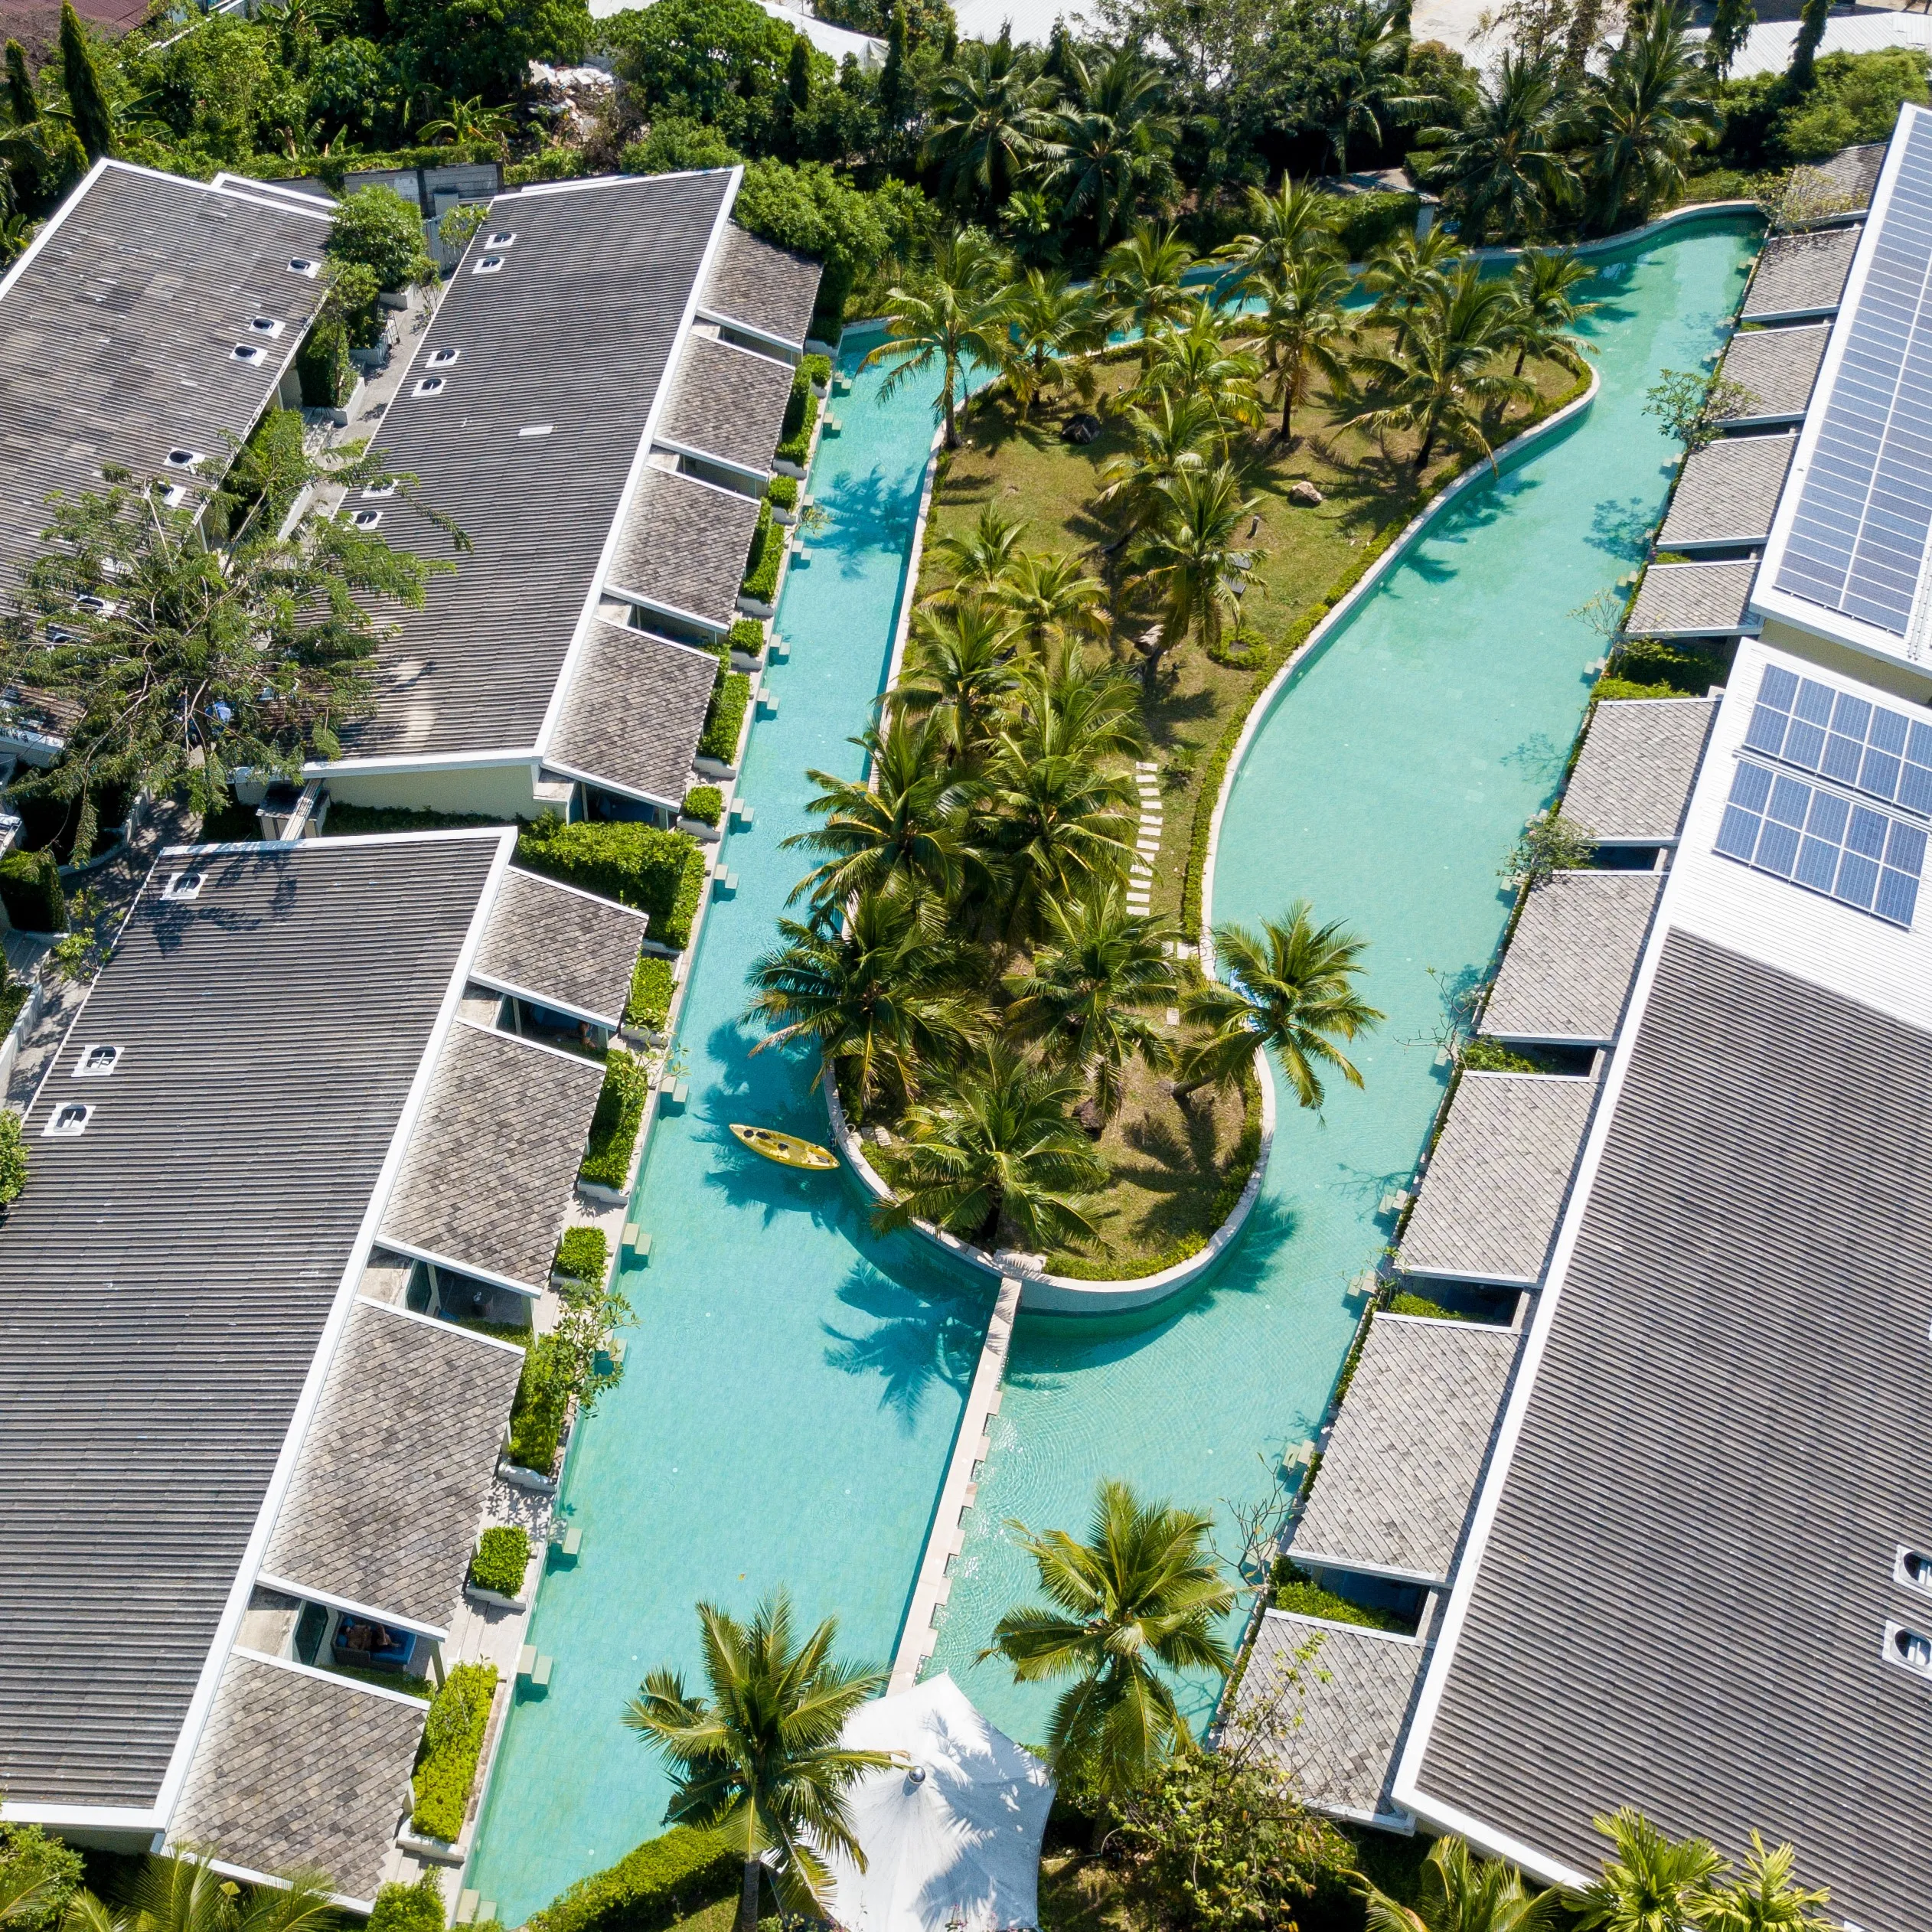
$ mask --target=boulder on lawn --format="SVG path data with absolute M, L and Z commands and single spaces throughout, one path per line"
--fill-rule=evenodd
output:
M 1320 507 L 1324 501 L 1323 494 L 1311 481 L 1304 478 L 1296 481 L 1291 487 L 1287 493 L 1289 502 L 1299 507 Z
M 1062 439 L 1072 444 L 1084 445 L 1090 444 L 1098 438 L 1102 426 L 1098 416 L 1087 412 L 1079 412 L 1070 416 L 1062 432 Z

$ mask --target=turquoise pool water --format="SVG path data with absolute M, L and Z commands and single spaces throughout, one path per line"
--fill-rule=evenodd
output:
M 1676 230 L 1640 253 L 1611 259 L 1592 292 L 1606 305 L 1590 324 L 1602 387 L 1590 410 L 1450 508 L 1295 678 L 1252 742 L 1225 811 L 1215 877 L 1214 917 L 1252 924 L 1301 895 L 1371 938 L 1366 996 L 1389 1017 L 1357 1054 L 1364 1090 L 1333 1085 L 1322 1114 L 1284 1112 L 1265 1189 L 1245 1236 L 1209 1288 L 1164 1318 L 1098 1321 L 1023 1317 L 1014 1337 L 1004 1403 L 936 1656 L 990 1715 L 1023 1739 L 1039 1736 L 1052 1690 L 1017 1689 L 1004 1666 L 974 1660 L 1001 1612 L 1032 1594 L 1033 1571 L 1005 1524 L 1082 1525 L 1097 1478 L 1122 1477 L 1147 1496 L 1216 1511 L 1225 1549 L 1235 1547 L 1226 1500 L 1258 1500 L 1274 1486 L 1281 1446 L 1307 1438 L 1319 1421 L 1358 1317 L 1344 1291 L 1390 1238 L 1379 1202 L 1411 1172 L 1443 1093 L 1441 988 L 1466 984 L 1487 967 L 1509 908 L 1496 873 L 1526 818 L 1550 798 L 1578 724 L 1601 637 L 1568 614 L 1631 568 L 1663 504 L 1676 452 L 1641 407 L 1659 368 L 1696 369 L 1733 312 L 1755 239 L 1748 227 L 1722 220 Z M 1192 1712 L 1207 1712 L 1216 1686 L 1188 1686 Z

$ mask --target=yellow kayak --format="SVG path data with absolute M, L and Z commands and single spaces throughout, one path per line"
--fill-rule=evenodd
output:
M 776 1163 L 795 1168 L 816 1170 L 835 1169 L 837 1159 L 827 1148 L 800 1137 L 752 1125 L 731 1122 L 729 1130 L 741 1143 L 752 1151 Z

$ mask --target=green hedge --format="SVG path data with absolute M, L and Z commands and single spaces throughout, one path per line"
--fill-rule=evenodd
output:
M 774 597 L 785 541 L 782 529 L 775 524 L 769 501 L 761 503 L 756 528 L 748 554 L 746 569 L 741 586 L 742 595 L 769 604 Z
M 554 1334 L 540 1336 L 527 1349 L 511 1415 L 508 1455 L 511 1463 L 547 1477 L 553 1474 L 567 1411 L 568 1395 L 546 1379 L 545 1371 L 559 1344 Z
M 634 966 L 630 990 L 624 1014 L 624 1023 L 627 1027 L 661 1032 L 665 1024 L 675 987 L 675 973 L 671 961 L 658 955 L 641 955 Z
M 790 511 L 796 507 L 800 487 L 798 478 L 786 475 L 774 475 L 767 485 L 765 493 L 766 501 L 784 510 Z
M 608 1272 L 610 1258 L 608 1239 L 600 1227 L 579 1225 L 566 1229 L 559 1242 L 553 1262 L 553 1271 L 560 1275 L 582 1282 L 593 1289 L 602 1290 Z
M 720 788 L 714 785 L 704 785 L 694 788 L 686 794 L 682 809 L 686 815 L 713 827 L 718 826 L 723 814 L 723 795 Z
M 1418 196 L 1408 193 L 1386 192 L 1346 197 L 1343 200 L 1338 238 L 1348 261 L 1363 262 L 1374 250 L 1393 240 L 1399 233 L 1412 231 L 1420 202 Z
M 788 405 L 785 429 L 775 455 L 778 459 L 802 467 L 806 463 L 820 409 L 819 400 L 807 384 L 795 379 L 792 397 Z M 793 406 L 796 406 L 798 416 L 796 427 L 792 426 Z
M 13 926 L 20 930 L 48 933 L 63 932 L 67 927 L 67 908 L 56 858 L 51 849 L 33 852 L 13 851 L 0 858 L 0 899 Z
M 661 1836 L 645 1841 L 614 1865 L 577 1881 L 528 1921 L 525 1932 L 657 1932 L 703 1905 L 733 1896 L 742 1881 L 742 1866 L 733 1850 L 710 1833 L 677 1826 Z
M 297 355 L 296 367 L 303 405 L 317 409 L 341 406 L 354 390 L 356 372 L 349 357 L 348 330 L 341 318 L 326 314 L 309 332 Z
M 528 1533 L 519 1526 L 498 1526 L 484 1530 L 470 1565 L 469 1581 L 476 1587 L 513 1599 L 520 1594 L 527 1571 L 530 1552 Z
M 412 1828 L 422 1835 L 450 1842 L 460 1836 L 485 1734 L 497 1675 L 494 1664 L 456 1665 L 431 1702 L 413 1780 L 415 1800 Z
M 322 830 L 324 835 L 361 836 L 465 828 L 503 827 L 517 822 L 512 818 L 390 808 L 362 807 L 331 801 Z
M 433 1868 L 425 1870 L 416 1884 L 390 1883 L 379 1888 L 367 1924 L 367 1932 L 445 1932 L 446 1919 L 439 1871 Z
M 809 430 L 808 404 L 813 399 L 811 380 L 803 364 L 795 370 L 780 430 L 782 443 Z
M 613 1189 L 622 1189 L 628 1181 L 631 1157 L 637 1143 L 648 1091 L 648 1077 L 642 1061 L 620 1049 L 612 1049 L 607 1060 L 604 1080 L 591 1124 L 589 1150 L 579 1170 L 582 1180 Z
M 728 765 L 734 763 L 745 713 L 750 700 L 751 684 L 747 674 L 727 673 L 715 690 L 698 748 L 699 754 Z
M 762 655 L 766 644 L 765 626 L 762 620 L 742 616 L 733 623 L 726 641 L 726 658 L 733 648 L 755 658 Z M 724 668 L 729 670 L 727 661 Z
M 680 948 L 687 944 L 704 877 L 703 853 L 690 835 L 628 821 L 566 823 L 550 815 L 521 831 L 516 856 L 524 866 L 645 912 L 650 917 L 650 937 L 664 945 Z

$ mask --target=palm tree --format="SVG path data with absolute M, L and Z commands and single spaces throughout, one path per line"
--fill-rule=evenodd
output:
M 1170 1059 L 1170 1040 L 1150 1014 L 1170 1005 L 1176 994 L 1175 968 L 1167 952 L 1175 931 L 1166 919 L 1128 912 L 1121 886 L 1113 883 L 1071 905 L 1050 901 L 1045 909 L 1048 940 L 1033 955 L 1030 970 L 1007 981 L 1015 999 L 1006 1013 L 1007 1024 L 1014 1038 L 1040 1046 L 1049 1062 L 1079 1075 L 1088 1087 L 1101 1118 L 1111 1120 L 1122 1104 L 1126 1062 L 1137 1057 L 1151 1070 L 1163 1070 Z
M 1017 401 L 1019 419 L 1024 422 L 1038 393 L 1066 380 L 1066 359 L 1103 346 L 1107 332 L 1104 318 L 1088 290 L 1074 288 L 1065 271 L 1049 273 L 1035 267 L 1010 293 L 1007 302 L 1010 337 L 1003 370 Z
M 1012 658 L 1021 631 L 1010 612 L 978 599 L 968 599 L 939 611 L 923 607 L 915 613 L 904 671 L 895 693 L 901 718 L 928 721 L 935 737 L 921 744 L 919 756 L 925 756 L 932 742 L 943 746 L 950 765 L 971 767 L 996 738 L 1008 713 L 1018 680 Z
M 1034 653 L 1048 653 L 1098 629 L 1106 595 L 1105 585 L 1085 571 L 1078 557 L 1064 552 L 1018 553 L 1007 572 L 987 594 Z
M 1091 661 L 1076 645 L 1044 653 L 1022 671 L 1022 700 L 1024 716 L 1016 740 L 1022 753 L 1031 759 L 1083 756 L 1088 761 L 1137 758 L 1146 749 L 1146 729 L 1134 682 L 1105 658 Z
M 450 100 L 442 118 L 426 125 L 418 131 L 421 141 L 463 145 L 487 142 L 504 150 L 514 119 L 507 109 L 485 107 L 481 95 L 461 100 Z
M 1219 451 L 1221 426 L 1211 406 L 1196 397 L 1179 397 L 1162 390 L 1152 394 L 1144 404 L 1130 403 L 1124 418 L 1133 443 L 1128 450 L 1108 460 L 1101 472 L 1105 483 L 1096 501 L 1101 505 L 1120 504 L 1124 514 L 1122 541 L 1166 507 L 1162 484 L 1183 470 L 1206 468 Z
M 68 1904 L 64 1923 L 68 1932 L 329 1932 L 340 1921 L 331 1898 L 334 1881 L 317 1872 L 286 1874 L 282 1883 L 238 1885 L 214 1868 L 212 1852 L 197 1849 L 180 1855 L 151 1856 L 144 1860 L 123 1908 L 111 1908 L 90 1891 L 80 1891 Z
M 1292 447 L 1291 413 L 1303 399 L 1310 374 L 1319 374 L 1334 387 L 1346 384 L 1348 369 L 1343 351 L 1355 334 L 1353 324 L 1343 305 L 1353 285 L 1345 269 L 1333 256 L 1310 252 L 1254 282 L 1264 303 L 1258 325 L 1265 362 L 1275 380 L 1282 414 L 1277 439 Z
M 1256 388 L 1261 373 L 1259 361 L 1252 354 L 1227 347 L 1219 317 L 1206 302 L 1197 302 L 1186 318 L 1186 327 L 1163 326 L 1143 347 L 1147 358 L 1137 393 L 1144 398 L 1157 393 L 1201 399 L 1212 410 L 1225 442 L 1237 427 L 1253 426 L 1261 416 Z
M 928 100 L 930 127 L 924 153 L 927 165 L 938 165 L 944 188 L 956 199 L 974 200 L 990 207 L 1004 201 L 1038 159 L 1049 129 L 1050 86 L 1027 77 L 1009 41 L 974 46 L 935 79 Z
M 1414 1911 L 1389 1897 L 1372 1883 L 1364 1882 L 1368 1932 L 1539 1932 L 1557 1922 L 1562 1895 L 1553 1890 L 1533 1893 L 1526 1888 L 1519 1871 L 1506 1862 L 1473 1859 L 1464 1840 L 1451 1836 L 1438 1839 L 1426 1857 L 1423 1873 L 1424 1910 Z
M 1582 316 L 1594 312 L 1598 304 L 1575 300 L 1570 292 L 1591 279 L 1591 269 L 1570 252 L 1526 249 L 1513 269 L 1511 307 L 1506 325 L 1508 335 L 1518 351 L 1513 373 L 1520 377 L 1528 356 L 1533 354 L 1542 360 L 1560 354 L 1574 361 L 1580 358 L 1581 345 L 1569 331 Z
M 1232 1657 L 1215 1626 L 1232 1609 L 1236 1597 L 1212 1553 L 1212 1518 L 1160 1503 L 1142 1503 L 1124 1483 L 1100 1483 L 1085 1542 L 1061 1530 L 1036 1532 L 1012 1525 L 1035 1564 L 1046 1604 L 1015 1606 L 1000 1619 L 984 1658 L 997 1654 L 1010 1664 L 1020 1683 L 1074 1679 L 1056 1702 L 1046 1737 L 1049 1761 L 1059 1774 L 1078 1768 L 1110 1792 L 1140 1783 L 1162 1756 L 1192 1743 L 1168 1684 L 1156 1669 L 1226 1670 Z
M 1077 55 L 1072 57 L 1074 99 L 1059 109 L 1045 181 L 1060 194 L 1064 216 L 1094 215 L 1096 246 L 1105 250 L 1121 218 L 1143 197 L 1160 196 L 1173 181 L 1170 155 L 1180 135 L 1180 122 L 1160 107 L 1166 83 L 1131 45 L 1116 52 L 1098 74 L 1092 74 Z
M 1419 481 L 1440 439 L 1447 434 L 1469 442 L 1493 461 L 1481 418 L 1487 406 L 1534 394 L 1526 380 L 1493 369 L 1494 358 L 1508 346 L 1511 293 L 1509 284 L 1483 281 L 1473 263 L 1465 266 L 1451 282 L 1447 292 L 1411 312 L 1392 351 L 1359 354 L 1353 367 L 1368 383 L 1372 394 L 1349 419 L 1372 431 L 1419 433 L 1414 473 Z
M 1594 209 L 1601 227 L 1613 227 L 1628 210 L 1641 216 L 1676 196 L 1682 186 L 1689 159 L 1705 130 L 1715 124 L 1716 109 L 1702 90 L 1709 78 L 1685 31 L 1687 16 L 1679 0 L 1666 0 L 1640 28 L 1629 32 L 1612 57 L 1594 109 L 1592 148 Z
M 1725 1870 L 1725 1862 L 1709 1840 L 1695 1837 L 1675 1842 L 1667 1838 L 1641 1813 L 1627 1806 L 1611 1816 L 1594 1819 L 1595 1829 L 1614 1841 L 1617 1855 L 1605 1862 L 1601 1877 L 1573 1901 L 1579 1932 L 1701 1932 L 1702 1909 L 1712 1883 Z
M 1007 517 L 994 501 L 983 506 L 973 526 L 965 531 L 951 531 L 932 539 L 932 556 L 944 576 L 945 583 L 926 601 L 940 602 L 989 596 L 1004 579 L 1021 553 L 1019 542 L 1026 527 L 1024 520 Z
M 1218 644 L 1230 618 L 1236 622 L 1259 552 L 1241 545 L 1240 526 L 1258 513 L 1261 499 L 1247 493 L 1234 468 L 1225 463 L 1213 469 L 1183 468 L 1157 486 L 1163 507 L 1142 534 L 1136 547 L 1134 583 L 1156 596 L 1160 607 L 1157 629 L 1141 643 L 1145 678 L 1150 684 L 1168 652 L 1195 635 L 1209 648 Z
M 1419 240 L 1411 231 L 1402 232 L 1371 253 L 1363 278 L 1365 289 L 1378 298 L 1370 320 L 1391 324 L 1399 336 L 1410 315 L 1433 301 L 1445 296 L 1463 253 L 1459 241 L 1447 229 L 1438 226 Z
M 1311 254 L 1339 257 L 1340 248 L 1335 237 L 1336 201 L 1305 183 L 1299 185 L 1284 175 L 1281 188 L 1272 195 L 1252 186 L 1246 194 L 1250 227 L 1216 252 L 1216 258 L 1228 263 L 1228 277 L 1221 292 L 1232 295 L 1274 276 Z
M 1504 239 L 1542 232 L 1573 194 L 1578 183 L 1575 171 L 1562 151 L 1563 119 L 1558 105 L 1558 73 L 1552 57 L 1539 60 L 1506 50 L 1493 75 L 1483 77 L 1476 106 L 1458 126 L 1431 129 L 1426 137 L 1440 142 L 1428 171 L 1430 180 L 1444 183 L 1461 214 L 1468 240 Z
M 1406 5 L 1356 4 L 1304 15 L 1295 67 L 1305 77 L 1302 91 L 1293 104 L 1293 119 L 1301 125 L 1326 135 L 1338 175 L 1347 175 L 1349 141 L 1357 135 L 1374 144 L 1384 139 L 1389 121 L 1408 121 L 1431 103 L 1410 91 L 1407 69 L 1410 48 Z
M 898 1176 L 898 1197 L 873 1210 L 873 1227 L 883 1233 L 924 1219 L 985 1245 L 994 1240 L 1004 1218 L 1029 1247 L 1043 1250 L 1096 1238 L 1086 1199 L 1105 1180 L 1105 1168 L 1066 1111 L 1078 1089 L 1069 1076 L 1035 1068 L 997 1043 L 985 1047 L 935 1101 L 913 1105 L 905 1114 L 908 1143 Z
M 1160 231 L 1144 224 L 1108 251 L 1101 266 L 1101 298 L 1115 308 L 1121 324 L 1141 336 L 1143 370 L 1151 359 L 1150 335 L 1162 325 L 1184 320 L 1195 304 L 1183 286 L 1183 277 L 1195 259 L 1171 227 Z
M 1244 1076 L 1258 1048 L 1266 1045 L 1278 1055 L 1304 1108 L 1320 1107 L 1325 1094 L 1318 1068 L 1330 1069 L 1359 1088 L 1361 1074 L 1336 1045 L 1372 1027 L 1385 1017 L 1360 998 L 1353 986 L 1367 942 L 1336 922 L 1317 927 L 1308 902 L 1297 900 L 1280 920 L 1265 921 L 1259 935 L 1238 925 L 1217 926 L 1212 933 L 1216 956 L 1226 979 L 1200 982 L 1183 997 L 1183 1019 L 1210 1032 L 1188 1055 L 1173 1097 L 1183 1104 L 1203 1085 L 1230 1086 Z
M 760 1604 L 749 1627 L 708 1603 L 697 1605 L 710 1698 L 692 1696 L 678 1672 L 654 1669 L 624 1712 L 624 1722 L 656 1747 L 672 1767 L 676 1788 L 667 1815 L 672 1822 L 708 1829 L 729 1843 L 744 1862 L 737 1932 L 756 1932 L 761 1868 L 775 1853 L 773 1878 L 783 1908 L 801 1916 L 822 1917 L 831 1888 L 823 1855 L 836 1850 L 864 1870 L 866 1856 L 850 1829 L 845 1797 L 860 1775 L 893 1764 L 889 1754 L 845 1749 L 839 1739 L 851 1712 L 886 1689 L 886 1673 L 840 1663 L 831 1657 L 836 1621 L 827 1618 L 802 1643 L 794 1644 L 788 1599 L 782 1594 Z
M 1004 733 L 979 798 L 980 837 L 992 883 L 999 926 L 1010 941 L 1022 942 L 1040 930 L 1046 906 L 1083 895 L 1125 877 L 1132 859 L 1137 795 L 1126 774 L 1097 770 L 1088 746 L 1048 750 L 1029 734 Z
M 1809 92 L 1814 84 L 1816 56 L 1829 20 L 1832 0 L 1804 0 L 1787 76 L 1790 88 L 1795 95 Z
M 955 404 L 963 368 L 969 357 L 990 367 L 999 364 L 1008 335 L 1003 287 L 1004 256 L 987 236 L 969 228 L 935 243 L 932 275 L 913 289 L 896 286 L 887 294 L 889 313 L 886 338 L 866 356 L 866 362 L 889 361 L 895 364 L 878 392 L 882 400 L 895 393 L 911 376 L 940 367 L 942 380 L 938 403 L 943 415 L 946 449 L 959 447 Z
M 871 782 L 808 769 L 807 775 L 819 788 L 806 809 L 823 822 L 783 840 L 781 849 L 800 847 L 828 857 L 795 889 L 791 902 L 808 895 L 818 906 L 841 906 L 851 895 L 880 889 L 895 879 L 902 880 L 916 893 L 948 897 L 960 884 L 966 795 L 948 775 L 943 739 L 935 725 L 906 723 L 886 736 L 871 727 L 851 742 L 867 754 Z
M 1795 1849 L 1788 1842 L 1767 1849 L 1761 1835 L 1754 1830 L 1743 1876 L 1711 1893 L 1702 1904 L 1699 1923 L 1702 1932 L 1819 1932 L 1841 1921 L 1817 1911 L 1830 1902 L 1829 1889 L 1800 1887 L 1794 1878 Z

